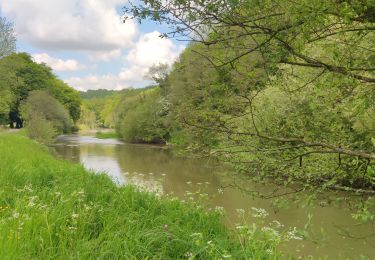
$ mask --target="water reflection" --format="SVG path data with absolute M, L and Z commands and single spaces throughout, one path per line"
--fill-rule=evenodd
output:
M 155 146 L 125 144 L 119 141 L 111 139 L 100 140 L 93 137 L 79 136 L 61 136 L 56 143 L 55 149 L 59 156 L 75 162 L 81 162 L 86 168 L 98 171 L 104 171 L 115 181 L 120 184 L 133 183 L 150 191 L 168 194 L 173 194 L 183 199 L 186 192 L 201 189 L 211 197 L 211 207 L 220 206 L 224 207 L 227 213 L 226 223 L 231 226 L 238 221 L 236 209 L 244 209 L 250 211 L 252 207 L 264 208 L 270 213 L 268 221 L 277 220 L 287 226 L 301 228 L 307 223 L 309 213 L 313 215 L 312 225 L 313 229 L 312 236 L 316 241 L 302 242 L 296 241 L 285 244 L 283 250 L 294 255 L 305 256 L 311 255 L 318 256 L 328 256 L 335 259 L 344 257 L 357 258 L 362 254 L 371 258 L 374 257 L 375 238 L 363 239 L 352 239 L 339 234 L 341 228 L 349 229 L 351 233 L 357 236 L 364 236 L 370 232 L 375 232 L 370 225 L 357 225 L 351 217 L 351 213 L 345 208 L 340 208 L 323 205 L 317 205 L 303 208 L 294 205 L 286 209 L 276 210 L 272 205 L 270 200 L 255 198 L 243 193 L 237 189 L 227 188 L 223 194 L 219 194 L 218 190 L 234 181 L 234 177 L 225 173 L 223 168 L 209 161 L 176 157 L 170 150 Z M 253 190 L 257 190 L 265 192 L 275 187 L 271 185 L 264 186 L 245 183 L 241 180 L 242 184 Z

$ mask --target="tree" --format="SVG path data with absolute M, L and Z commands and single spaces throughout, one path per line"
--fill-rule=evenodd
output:
M 8 99 L 9 109 L 9 113 L 8 120 L 12 128 L 15 122 L 17 128 L 21 128 L 23 124 L 19 109 L 22 102 L 26 100 L 30 92 L 36 90 L 46 90 L 68 109 L 71 116 L 74 121 L 77 121 L 80 115 L 80 108 L 81 100 L 78 92 L 71 88 L 53 74 L 51 68 L 50 68 L 44 64 L 38 64 L 33 61 L 29 54 L 25 53 L 18 53 L 16 54 L 12 54 L 0 60 L 0 89 L 11 93 L 11 99 Z
M 25 122 L 29 136 L 35 139 L 49 141 L 58 134 L 66 133 L 70 131 L 71 127 L 71 119 L 68 112 L 60 102 L 45 91 L 36 90 L 31 92 L 26 100 L 22 104 L 20 109 L 22 118 Z
M 204 155 L 211 154 L 231 163 L 240 170 L 256 177 L 270 176 L 283 182 L 290 179 L 302 179 L 308 177 L 310 182 L 325 187 L 351 186 L 372 188 L 374 184 L 371 174 L 375 158 L 374 133 L 375 120 L 372 116 L 375 112 L 373 87 L 375 82 L 375 39 L 374 20 L 375 2 L 371 0 L 337 1 L 314 0 L 290 1 L 286 0 L 266 1 L 204 1 L 172 0 L 168 1 L 146 1 L 139 5 L 130 5 L 125 9 L 137 19 L 149 19 L 170 24 L 172 30 L 164 35 L 194 42 L 175 65 L 168 77 L 176 117 L 196 142 L 189 147 L 199 148 Z
M 11 54 L 11 53 L 15 52 L 16 48 L 16 39 L 13 28 L 13 24 L 7 21 L 7 19 L 5 18 L 0 17 L 0 59 Z

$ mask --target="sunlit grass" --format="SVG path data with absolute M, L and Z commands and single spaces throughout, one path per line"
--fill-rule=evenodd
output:
M 115 131 L 105 132 L 98 131 L 97 133 L 96 131 L 95 137 L 101 139 L 115 139 L 119 138 L 119 136 Z
M 99 258 L 114 259 L 144 259 L 148 257 L 154 259 L 250 259 L 275 259 L 277 254 L 274 243 L 264 242 L 261 247 L 250 235 L 237 234 L 226 229 L 220 220 L 220 213 L 215 211 L 206 212 L 194 203 L 183 203 L 177 199 L 158 197 L 152 193 L 141 192 L 132 186 L 117 187 L 106 175 L 89 173 L 82 166 L 55 159 L 48 153 L 47 149 L 21 135 L 8 133 L 0 133 L 0 259 L 49 259 L 53 258 L 66 259 L 76 258 L 83 259 Z

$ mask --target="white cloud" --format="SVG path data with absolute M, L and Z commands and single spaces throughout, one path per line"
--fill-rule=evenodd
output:
M 54 58 L 50 56 L 46 53 L 42 53 L 40 54 L 33 54 L 32 56 L 35 62 L 40 63 L 45 63 L 50 66 L 53 70 L 58 71 L 75 71 L 80 70 L 85 68 L 85 66 L 81 64 L 76 60 L 72 59 L 63 60 L 63 59 Z
M 102 61 L 107 62 L 112 60 L 116 58 L 120 58 L 122 56 L 122 52 L 121 49 L 115 49 L 111 51 L 97 52 L 90 52 L 89 55 L 89 59 L 93 61 Z
M 182 45 L 178 46 L 174 44 L 172 40 L 159 37 L 160 33 L 156 31 L 142 35 L 136 44 L 135 43 L 135 48 L 130 51 L 126 57 L 126 61 L 135 65 L 140 66 L 149 67 L 159 63 L 163 63 L 172 64 L 178 56 L 184 47 Z
M 0 0 L 0 6 L 3 14 L 15 21 L 15 28 L 17 33 L 21 39 L 31 43 L 36 47 L 51 50 L 74 50 L 97 51 L 112 51 L 121 48 L 130 46 L 138 31 L 136 23 L 131 20 L 124 24 L 116 10 L 116 6 L 123 3 L 123 1 L 115 0 L 106 1 L 100 0 L 65 0 L 61 1 L 41 0 Z
M 129 52 L 125 59 L 131 66 L 123 68 L 119 75 L 122 80 L 138 82 L 143 81 L 145 75 L 148 71 L 151 66 L 156 65 L 160 63 L 171 65 L 176 59 L 184 48 L 184 46 L 180 45 L 176 45 L 172 40 L 159 37 L 160 33 L 156 31 L 148 33 L 140 37 L 140 38 L 133 49 L 129 51 Z
M 94 75 L 90 75 L 83 77 L 76 77 L 70 78 L 65 80 L 65 82 L 76 89 L 81 91 L 101 89 L 106 89 L 117 90 L 124 89 L 130 87 L 124 81 L 120 80 L 118 76 L 110 74 L 108 75 L 104 75 L 98 76 Z
M 134 43 L 134 48 L 130 50 L 123 60 L 129 65 L 121 69 L 121 70 L 117 75 L 113 74 L 98 76 L 91 75 L 84 77 L 76 77 L 65 80 L 67 83 L 73 87 L 79 90 L 97 89 L 101 88 L 110 89 L 123 89 L 131 86 L 134 87 L 144 86 L 152 82 L 145 80 L 145 75 L 151 66 L 161 63 L 166 63 L 170 65 L 174 62 L 184 48 L 182 45 L 176 45 L 171 39 L 163 39 L 159 37 L 160 33 L 156 31 L 148 33 L 140 37 L 136 43 Z
M 32 49 L 36 49 L 37 54 L 33 55 L 35 61 L 46 63 L 56 71 L 76 71 L 86 68 L 90 68 L 91 75 L 75 77 L 64 80 L 73 87 L 80 90 L 104 88 L 111 89 L 119 89 L 131 86 L 138 87 L 148 85 L 150 81 L 145 80 L 144 76 L 152 65 L 163 63 L 172 64 L 183 49 L 183 45 L 178 45 L 169 39 L 161 39 L 157 30 L 140 36 L 138 25 L 134 20 L 128 20 L 124 25 L 118 12 L 120 6 L 126 3 L 122 0 L 0 0 L 0 9 L 3 15 L 14 21 L 15 29 L 19 40 L 27 46 L 32 44 Z M 54 57 L 56 51 L 64 51 L 64 57 L 70 53 L 75 55 L 76 59 L 62 59 Z M 83 53 L 88 59 L 81 59 Z M 122 60 L 125 64 L 121 66 Z M 54 51 L 52 56 L 50 51 Z

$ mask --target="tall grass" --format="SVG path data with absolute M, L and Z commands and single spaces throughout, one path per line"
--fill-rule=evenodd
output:
M 222 258 L 245 259 L 276 259 L 274 245 L 265 243 L 260 247 L 253 241 L 240 240 L 224 227 L 217 212 L 206 212 L 192 204 L 184 203 L 176 199 L 159 197 L 150 193 L 141 192 L 132 186 L 117 187 L 106 175 L 90 173 L 81 166 L 53 158 L 46 149 L 24 136 L 8 133 L 0 133 L 0 259 L 120 259 L 218 259 Z

